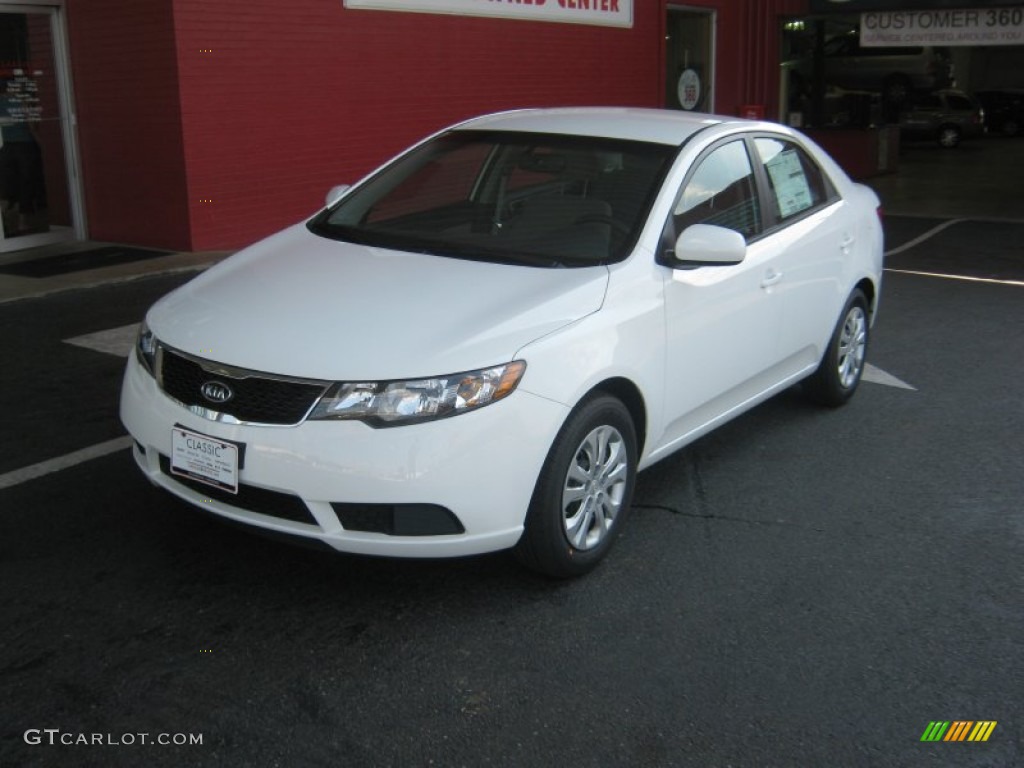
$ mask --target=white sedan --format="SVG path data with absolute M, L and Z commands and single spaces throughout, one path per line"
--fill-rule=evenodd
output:
M 343 552 L 402 557 L 458 556 L 512 548 L 525 565 L 557 577 L 580 575 L 600 562 L 625 524 L 637 472 L 798 381 L 813 400 L 833 407 L 848 401 L 858 386 L 881 288 L 883 245 L 878 199 L 803 135 L 778 124 L 657 110 L 571 108 L 506 112 L 474 119 L 434 134 L 351 187 L 332 189 L 325 210 L 225 260 L 156 303 L 148 312 L 122 384 L 121 418 L 135 441 L 134 458 L 149 480 L 210 513 L 275 533 L 298 536 Z

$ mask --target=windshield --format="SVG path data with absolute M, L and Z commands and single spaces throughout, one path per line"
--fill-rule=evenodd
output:
M 310 222 L 309 229 L 320 236 L 368 245 L 454 257 L 543 266 L 590 266 L 624 259 L 636 241 L 655 194 L 676 149 L 672 146 L 609 139 L 514 132 L 450 131 L 397 159 Z

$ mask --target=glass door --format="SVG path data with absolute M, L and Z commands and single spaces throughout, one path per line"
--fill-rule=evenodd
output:
M 58 8 L 49 6 L 0 4 L 0 253 L 83 237 L 81 197 L 71 163 L 75 161 L 64 37 Z
M 666 83 L 665 106 L 671 109 L 706 112 L 714 112 L 713 74 L 714 48 L 713 44 L 714 20 L 713 12 L 669 7 L 667 11 L 666 42 Z

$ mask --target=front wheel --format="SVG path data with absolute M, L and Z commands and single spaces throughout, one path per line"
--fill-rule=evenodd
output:
M 939 145 L 944 148 L 954 148 L 959 145 L 961 138 L 961 132 L 957 127 L 948 125 L 940 127 L 937 138 Z
M 514 552 L 521 563 L 534 570 L 558 578 L 578 576 L 590 571 L 605 556 L 622 527 L 631 503 L 637 464 L 637 439 L 631 415 L 620 400 L 600 393 L 582 402 L 567 419 L 550 450 L 536 486 L 527 515 L 524 533 Z
M 835 407 L 844 404 L 852 397 L 858 386 L 864 370 L 870 327 L 867 299 L 861 290 L 857 289 L 852 293 L 845 306 L 818 369 L 804 382 L 804 390 L 810 399 L 820 404 Z

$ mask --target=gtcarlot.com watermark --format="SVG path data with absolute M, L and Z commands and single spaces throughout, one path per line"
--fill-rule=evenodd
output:
M 65 731 L 55 728 L 27 729 L 23 735 L 24 742 L 30 745 L 101 746 L 198 746 L 203 744 L 203 734 L 181 733 L 150 733 L 146 732 L 130 733 L 90 733 Z

